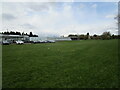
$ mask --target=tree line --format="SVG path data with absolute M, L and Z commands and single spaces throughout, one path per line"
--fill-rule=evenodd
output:
M 106 40 L 113 39 L 120 39 L 120 35 L 116 35 L 112 34 L 112 36 L 110 32 L 103 32 L 102 35 L 96 35 L 98 34 L 91 35 L 90 36 L 88 32 L 85 36 L 84 34 L 79 35 L 75 35 L 71 34 L 67 36 L 69 37 L 73 40 L 82 40 L 93 39 L 97 40 L 98 39 Z
M 26 35 L 30 37 L 38 37 L 38 35 L 34 34 L 32 32 L 28 33 L 30 34 L 22 32 L 21 34 L 21 32 L 17 32 L 16 30 L 16 32 L 12 31 L 4 31 L 6 32 L 2 32 L 1 34 L 8 35 Z

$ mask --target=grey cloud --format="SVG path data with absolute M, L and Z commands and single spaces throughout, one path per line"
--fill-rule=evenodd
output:
M 26 4 L 28 8 L 34 11 L 46 11 L 50 9 L 50 7 L 54 7 L 53 8 L 57 5 L 56 4 L 55 2 L 43 2 L 45 3 L 41 2 L 43 3 L 39 2 L 38 3 L 34 2 L 36 3 L 28 3 Z
M 31 5 L 30 8 L 31 9 L 35 11 L 38 11 L 49 10 L 48 6 L 44 5 Z
M 21 25 L 23 28 L 31 29 L 35 29 L 36 27 L 28 23 Z
M 27 6 L 30 10 L 35 11 L 40 11 L 49 10 L 49 4 L 47 3 L 28 3 Z
M 7 20 L 12 20 L 17 18 L 14 16 L 14 15 L 6 13 L 3 13 L 2 15 L 3 21 L 4 19 Z

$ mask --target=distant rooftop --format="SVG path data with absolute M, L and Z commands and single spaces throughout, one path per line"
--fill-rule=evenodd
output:
M 20 38 L 25 37 L 30 37 L 26 35 L 10 35 L 0 34 L 0 37 L 22 37 Z

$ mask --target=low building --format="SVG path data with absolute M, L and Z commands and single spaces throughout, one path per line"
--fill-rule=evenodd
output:
M 71 40 L 79 40 L 78 36 L 71 36 L 71 38 L 70 36 Z
M 47 40 L 51 40 L 60 41 L 71 41 L 71 38 L 69 37 L 48 37 Z
M 19 40 L 25 41 L 29 41 L 29 36 L 25 35 L 10 35 L 0 34 L 0 41 L 2 41 L 6 40 L 12 43 Z
M 38 41 L 40 39 L 37 37 L 30 37 L 30 41 Z

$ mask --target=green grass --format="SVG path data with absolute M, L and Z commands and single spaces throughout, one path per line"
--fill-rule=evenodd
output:
M 3 88 L 117 88 L 118 86 L 118 40 L 85 40 L 83 41 L 72 41 L 60 42 L 44 44 L 37 44 L 17 45 L 4 45 L 3 48 L 3 59 L 2 63 L 3 67 Z

